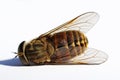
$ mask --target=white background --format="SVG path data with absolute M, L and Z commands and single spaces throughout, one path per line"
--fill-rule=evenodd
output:
M 32 80 L 43 80 L 41 79 L 48 80 L 119 80 L 120 78 L 120 27 L 120 4 L 119 0 L 58 0 L 7 0 L 0 0 L 0 80 L 23 80 L 27 79 Z M 21 65 L 21 64 L 18 59 L 13 59 L 15 55 L 11 52 L 16 52 L 18 46 L 21 41 L 26 40 L 30 40 L 51 29 L 83 13 L 89 11 L 93 11 L 97 12 L 100 16 L 100 20 L 99 21 L 86 35 L 88 36 L 89 42 L 89 47 L 92 47 L 103 51 L 107 53 L 109 57 L 107 62 L 104 63 L 100 65 L 56 65 L 32 66 L 15 66 L 17 65 Z

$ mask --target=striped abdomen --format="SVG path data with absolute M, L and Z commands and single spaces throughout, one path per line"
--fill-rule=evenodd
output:
M 51 37 L 52 44 L 54 48 L 54 52 L 52 56 L 51 57 L 51 61 L 54 62 L 63 62 L 72 58 L 84 52 L 85 48 L 87 47 L 88 41 L 86 37 L 85 38 L 84 34 L 79 31 L 67 31 L 63 32 L 57 33 L 52 36 Z

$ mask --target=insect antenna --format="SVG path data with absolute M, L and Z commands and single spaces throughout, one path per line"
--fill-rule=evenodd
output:
M 22 56 L 23 54 L 22 53 L 12 52 L 13 53 L 17 55 L 13 58 L 17 58 L 18 56 Z

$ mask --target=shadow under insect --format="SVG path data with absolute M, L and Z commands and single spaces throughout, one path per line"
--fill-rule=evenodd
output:
M 12 58 L 12 59 L 0 60 L 0 65 L 13 66 L 21 66 L 22 65 L 19 59 L 20 58 Z

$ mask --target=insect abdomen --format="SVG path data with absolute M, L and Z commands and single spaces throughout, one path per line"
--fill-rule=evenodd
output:
M 87 43 L 88 43 L 87 39 L 84 35 L 84 34 L 79 31 L 64 31 L 66 32 L 62 32 L 54 34 L 51 38 L 54 48 L 55 51 L 54 52 L 52 56 L 51 57 L 51 61 L 54 62 L 63 62 L 72 58 L 84 52 L 85 48 L 87 47 Z

